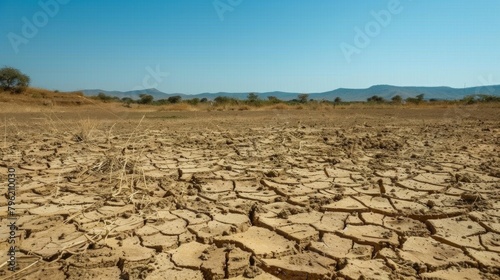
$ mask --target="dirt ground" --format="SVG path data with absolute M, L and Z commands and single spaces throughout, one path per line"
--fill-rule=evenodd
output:
M 1 113 L 0 179 L 3 195 L 0 199 L 0 279 L 302 279 L 500 279 L 500 107 L 471 105 L 442 108 L 359 108 L 355 109 L 204 112 L 165 112 L 104 109 L 100 107 L 74 107 Z M 7 184 L 9 168 L 15 168 L 17 186 L 15 199 L 17 272 L 8 271 L 9 228 Z

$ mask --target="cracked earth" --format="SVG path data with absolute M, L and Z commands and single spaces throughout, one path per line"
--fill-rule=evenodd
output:
M 450 116 L 444 108 L 403 110 L 397 109 L 336 110 L 330 111 L 200 112 L 93 113 L 20 113 L 4 116 L 7 134 L 1 149 L 0 176 L 2 191 L 6 189 L 8 167 L 15 167 L 17 179 L 18 272 L 14 275 L 6 268 L 7 254 L 0 254 L 0 278 L 17 279 L 399 279 L 499 279 L 500 269 L 500 128 L 498 108 L 485 108 L 463 117 L 458 109 Z M 7 199 L 3 195 L 0 204 L 0 251 L 8 252 Z

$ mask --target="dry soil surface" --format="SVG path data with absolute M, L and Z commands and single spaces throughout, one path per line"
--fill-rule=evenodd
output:
M 15 275 L 7 269 L 8 227 L 6 194 L 0 201 L 0 249 L 0 279 L 310 279 L 499 279 L 500 267 L 500 112 L 498 108 L 454 107 L 450 108 L 267 111 L 217 112 L 105 112 L 96 107 L 90 112 L 68 108 L 49 112 L 0 114 L 4 133 L 0 145 L 0 177 L 2 193 L 6 193 L 8 168 L 16 168 L 17 183 L 16 208 L 18 270 Z

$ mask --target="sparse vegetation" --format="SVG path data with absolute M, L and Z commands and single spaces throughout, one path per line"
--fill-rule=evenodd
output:
M 119 100 L 119 98 L 117 97 L 111 96 L 101 92 L 102 93 L 99 93 L 96 97 L 96 99 L 100 100 L 104 102 L 109 102 L 115 100 Z
M 466 105 L 482 103 L 486 104 L 500 101 L 500 96 L 484 94 L 476 94 L 467 96 L 459 100 L 424 99 L 423 94 L 403 99 L 399 94 L 387 100 L 377 95 L 368 98 L 366 102 L 358 101 L 344 101 L 338 96 L 330 100 L 311 100 L 308 94 L 300 94 L 294 99 L 285 101 L 273 96 L 269 96 L 265 99 L 261 99 L 257 93 L 249 93 L 245 100 L 238 99 L 226 96 L 218 96 L 213 99 L 195 97 L 183 100 L 181 96 L 171 96 L 167 98 L 155 100 L 153 96 L 145 93 L 140 95 L 139 98 L 127 97 L 120 98 L 102 93 L 95 96 L 87 97 L 81 92 L 75 92 L 57 93 L 52 90 L 28 87 L 24 94 L 8 95 L 0 95 L 0 102 L 4 102 L 13 98 L 42 105 L 50 106 L 94 104 L 96 100 L 105 103 L 118 103 L 127 108 L 133 108 L 132 104 L 152 105 L 161 107 L 157 111 L 235 111 L 258 110 L 322 110 L 362 108 L 366 106 L 381 108 L 389 108 L 396 105 L 405 107 L 418 106 L 440 106 L 444 108 L 451 106 Z
M 274 96 L 268 96 L 268 102 L 272 104 L 277 104 L 282 102 L 283 101 Z
M 483 94 L 477 94 L 475 95 L 470 95 L 463 98 L 463 99 L 459 101 L 468 105 L 478 103 L 485 103 L 496 102 L 500 102 L 500 96 L 487 95 Z
M 382 97 L 380 97 L 376 95 L 373 96 L 368 98 L 367 97 L 367 102 L 377 103 L 381 103 L 385 102 L 385 99 Z
M 407 98 L 406 101 L 406 102 L 410 103 L 419 104 L 423 102 L 424 100 L 424 94 L 420 94 L 415 97 L 416 98 L 411 97 Z
M 214 99 L 215 105 L 222 105 L 229 104 L 236 105 L 240 103 L 241 102 L 237 99 L 229 97 L 223 96 L 219 96 Z

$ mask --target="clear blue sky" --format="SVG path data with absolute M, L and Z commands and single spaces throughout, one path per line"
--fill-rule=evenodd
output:
M 66 91 L 82 89 L 129 90 L 151 85 L 166 93 L 239 92 L 289 91 L 309 93 L 326 91 L 338 88 L 363 88 L 378 84 L 387 84 L 405 86 L 480 86 L 484 84 L 500 84 L 500 0 L 469 1 L 461 0 L 391 0 L 355 1 L 351 0 L 281 1 L 259 0 L 151 0 L 147 1 L 131 0 L 114 1 L 82 0 L 40 0 L 49 4 L 50 15 L 41 7 L 38 0 L 0 0 L 0 66 L 12 66 L 31 76 L 33 86 Z M 390 20 L 378 24 L 372 13 L 383 10 L 391 15 Z M 355 39 L 357 27 L 365 33 L 368 26 L 369 42 Z M 342 47 L 347 45 L 358 49 L 347 60 Z M 219 3 L 221 9 L 232 3 L 236 5 L 226 12 L 217 12 L 213 2 Z M 25 26 L 30 24 L 41 26 L 34 32 Z M 156 69 L 165 74 L 154 76 L 149 73 Z M 399 7 L 390 9 L 391 2 L 400 2 Z

